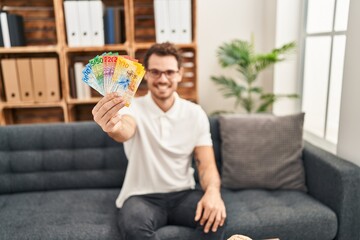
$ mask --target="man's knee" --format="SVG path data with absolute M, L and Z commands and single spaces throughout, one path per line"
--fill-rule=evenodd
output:
M 122 239 L 126 240 L 149 239 L 156 239 L 156 226 L 154 226 L 154 222 L 156 222 L 156 220 L 152 218 L 153 215 L 150 210 L 142 200 L 138 198 L 134 197 L 129 199 L 125 203 L 123 207 L 119 210 L 118 217 L 118 224 L 122 238 Z
M 145 219 L 140 219 L 139 216 L 131 216 L 128 218 L 119 212 L 118 222 L 118 226 L 123 240 L 133 240 L 142 239 L 140 240 L 149 239 L 156 239 L 155 237 L 155 233 L 150 224 L 147 223 L 143 221 Z

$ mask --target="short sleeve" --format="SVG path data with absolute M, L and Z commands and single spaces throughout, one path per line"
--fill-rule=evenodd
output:
M 211 137 L 210 128 L 209 118 L 208 117 L 204 110 L 199 106 L 198 112 L 197 132 L 198 133 L 197 136 L 196 146 L 211 146 L 213 145 Z

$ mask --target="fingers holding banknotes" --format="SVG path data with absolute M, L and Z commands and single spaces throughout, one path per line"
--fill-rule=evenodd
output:
M 116 93 L 111 93 L 104 96 L 95 106 L 92 111 L 94 121 L 106 132 L 109 133 L 113 132 L 117 128 L 118 128 L 121 123 L 120 118 L 121 120 L 121 117 L 118 113 L 120 109 L 122 109 L 125 105 L 126 101 Z

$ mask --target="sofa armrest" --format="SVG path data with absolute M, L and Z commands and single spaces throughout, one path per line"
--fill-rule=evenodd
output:
M 338 157 L 315 146 L 305 142 L 304 147 L 303 157 L 306 176 L 306 181 L 309 194 L 330 208 L 336 213 L 338 220 L 338 229 L 336 239 L 341 240 L 360 239 L 360 231 L 358 230 L 360 226 L 360 168 L 354 164 Z

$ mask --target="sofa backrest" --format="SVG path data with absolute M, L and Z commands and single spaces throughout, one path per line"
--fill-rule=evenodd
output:
M 124 153 L 123 145 L 114 141 L 104 133 L 98 125 L 93 122 L 76 122 L 78 123 L 42 124 L 5 126 L 0 127 L 0 193 L 7 193 L 61 189 L 86 188 L 121 187 L 124 178 L 127 165 L 127 160 Z
M 221 160 L 222 162 L 221 155 L 221 142 L 219 126 L 218 117 L 209 117 L 210 127 L 211 137 L 213 142 L 213 146 L 215 157 L 217 167 L 219 171 L 220 176 L 221 174 L 221 169 L 222 165 Z M 197 170 L 195 162 L 195 159 L 193 159 L 192 166 L 193 167 L 195 171 L 194 174 L 195 180 L 198 184 L 199 182 L 198 172 Z
M 211 117 L 209 118 L 210 124 L 210 128 L 214 151 L 216 163 L 220 174 L 221 174 L 222 163 L 221 150 L 221 141 L 219 125 L 218 117 Z
M 95 122 L 77 122 L 73 123 L 17 125 L 0 127 L 0 194 L 9 193 L 33 191 L 40 191 L 61 189 L 121 187 L 124 179 L 127 165 L 127 159 L 124 152 L 123 144 L 113 141 Z M 219 131 L 219 124 L 216 117 L 209 118 L 211 132 L 218 169 L 221 170 L 221 154 L 220 150 L 221 142 Z M 196 180 L 198 180 L 196 173 L 195 175 Z

